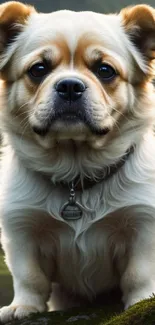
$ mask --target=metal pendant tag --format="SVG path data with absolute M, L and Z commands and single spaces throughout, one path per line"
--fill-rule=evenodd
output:
M 72 186 L 70 190 L 70 196 L 68 202 L 65 203 L 62 207 L 60 213 L 62 217 L 66 220 L 77 220 L 81 218 L 82 216 L 82 212 L 83 208 L 81 204 L 77 202 L 76 203 L 75 194 L 74 185 L 72 182 Z
M 64 204 L 61 210 L 61 216 L 66 220 L 77 220 L 81 218 L 82 216 L 82 212 L 81 207 L 76 201 L 74 204 L 70 204 L 72 203 L 68 203 L 70 202 Z

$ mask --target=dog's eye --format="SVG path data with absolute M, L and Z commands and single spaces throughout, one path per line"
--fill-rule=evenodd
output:
M 29 76 L 35 80 L 39 82 L 40 81 L 50 72 L 50 68 L 49 67 L 47 64 L 42 62 L 43 63 L 37 63 L 32 66 L 28 71 Z
M 97 70 L 97 74 L 102 81 L 110 81 L 115 78 L 117 74 L 113 67 L 108 64 L 104 63 L 105 64 L 100 64 L 100 65 Z

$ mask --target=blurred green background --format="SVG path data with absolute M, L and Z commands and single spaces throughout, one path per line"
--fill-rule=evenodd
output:
M 129 5 L 134 5 L 140 3 L 142 3 L 142 1 L 135 1 L 137 2 L 127 0 L 121 1 L 123 0 L 109 0 L 105 1 L 99 0 L 37 0 L 31 1 L 27 0 L 26 3 L 28 3 L 35 6 L 36 7 L 38 11 L 46 12 L 50 12 L 56 10 L 65 9 L 69 9 L 77 11 L 85 10 L 89 10 L 99 12 L 105 13 L 112 12 L 118 12 L 121 8 L 126 6 Z M 8 271 L 5 266 L 4 262 L 4 258 L 1 249 L 0 252 L 0 306 L 5 305 L 10 303 L 12 296 L 12 281 Z M 148 1 L 144 3 L 146 3 L 151 5 L 154 6 L 155 2 L 153 1 Z M 7 2 L 5 1 L 0 1 L 0 4 L 4 2 Z M 25 1 L 20 1 L 24 3 Z
M 12 298 L 13 293 L 12 292 L 12 280 L 10 275 L 6 267 L 4 262 L 4 258 L 2 254 L 2 252 L 0 249 L 0 307 L 4 305 L 6 305 L 10 303 Z

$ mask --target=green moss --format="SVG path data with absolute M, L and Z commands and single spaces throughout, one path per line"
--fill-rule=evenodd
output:
M 126 311 L 119 313 L 118 314 L 119 304 L 108 306 L 103 306 L 103 308 L 98 308 L 74 309 L 70 310 L 66 312 L 53 312 L 49 313 L 35 314 L 28 318 L 20 321 L 14 321 L 8 324 L 15 325 L 75 325 L 77 324 L 82 325 L 155 325 L 155 297 L 142 301 L 133 306 Z
M 114 316 L 107 322 L 102 324 L 107 325 L 155 325 L 155 297 L 152 297 L 152 298 L 145 300 L 142 301 L 129 308 L 128 310 L 119 315 L 114 317 Z

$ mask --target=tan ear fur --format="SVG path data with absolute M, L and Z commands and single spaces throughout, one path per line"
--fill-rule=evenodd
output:
M 0 5 L 0 51 L 4 51 L 3 50 L 7 44 L 11 42 L 14 37 L 19 33 L 21 29 L 21 25 L 25 24 L 26 21 L 29 16 L 32 12 L 35 12 L 35 9 L 31 6 L 22 4 L 22 3 L 14 1 L 10 1 Z
M 146 58 L 150 60 L 155 59 L 155 9 L 150 6 L 146 5 L 136 5 L 138 6 L 128 7 L 126 8 L 121 11 L 120 14 L 122 18 L 123 26 L 128 34 L 129 34 L 131 41 L 133 42 Z

